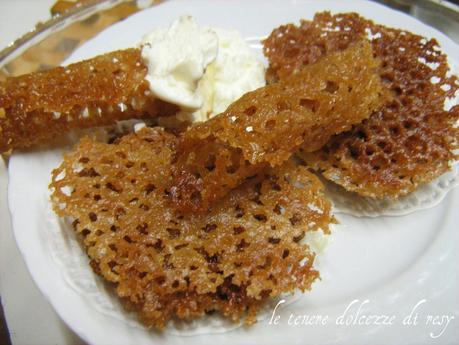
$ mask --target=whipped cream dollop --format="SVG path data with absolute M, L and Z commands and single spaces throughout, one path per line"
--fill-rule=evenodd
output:
M 199 27 L 191 16 L 183 16 L 171 25 L 168 29 L 162 28 L 155 29 L 144 37 L 142 41 L 142 59 L 149 69 L 146 78 L 154 95 L 163 100 L 186 108 L 197 109 L 201 107 L 203 102 L 200 94 L 196 92 L 198 82 L 203 76 L 207 66 L 216 59 L 218 48 L 218 36 L 211 28 Z
M 152 93 L 158 98 L 180 106 L 184 109 L 177 117 L 182 120 L 205 121 L 210 117 L 224 111 L 230 104 L 247 92 L 265 85 L 265 71 L 262 62 L 258 60 L 247 43 L 237 31 L 198 26 L 193 17 L 189 16 L 183 16 L 167 28 L 159 28 L 146 35 L 141 42 L 142 50 L 142 59 L 149 69 L 146 78 L 149 82 Z
M 229 105 L 246 93 L 256 89 L 265 85 L 265 70 L 262 62 L 258 60 L 248 44 L 236 30 L 226 30 L 215 28 L 218 38 L 218 54 L 216 58 L 208 67 L 198 86 L 198 91 L 203 95 L 203 106 L 197 111 L 193 113 L 193 119 L 199 121 L 203 121 L 212 116 L 220 113 L 226 110 Z

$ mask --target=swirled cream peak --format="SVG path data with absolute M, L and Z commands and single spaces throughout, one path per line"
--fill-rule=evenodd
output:
M 151 91 L 159 98 L 168 102 L 176 104 L 185 108 L 195 110 L 200 108 L 203 103 L 203 98 L 198 90 L 198 84 L 203 76 L 208 65 L 216 59 L 218 51 L 218 36 L 211 28 L 199 27 L 191 16 L 183 16 L 167 28 L 159 28 L 146 35 L 142 41 L 142 57 L 148 68 L 148 72 L 146 78 L 150 84 Z
M 205 121 L 210 117 L 226 110 L 229 105 L 244 94 L 265 85 L 265 72 L 263 64 L 255 55 L 247 43 L 237 31 L 205 27 L 199 27 L 191 16 L 183 16 L 167 29 L 159 28 L 146 35 L 141 43 L 143 60 L 148 67 L 148 73 L 146 78 L 150 84 L 150 88 L 154 95 L 161 99 L 181 106 L 184 110 L 177 116 L 180 120 Z

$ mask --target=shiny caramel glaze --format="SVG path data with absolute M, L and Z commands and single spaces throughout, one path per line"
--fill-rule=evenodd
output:
M 366 196 L 380 198 L 386 197 L 393 198 L 404 195 L 414 190 L 421 184 L 431 181 L 448 170 L 450 161 L 458 158 L 452 151 L 458 148 L 459 130 L 453 126 L 459 119 L 459 105 L 444 111 L 444 102 L 447 97 L 452 97 L 459 88 L 456 76 L 448 76 L 447 56 L 442 53 L 435 39 L 427 39 L 409 32 L 378 25 L 353 13 L 332 15 L 328 12 L 315 14 L 314 21 L 301 21 L 299 26 L 288 24 L 275 29 L 264 43 L 264 51 L 270 62 L 267 77 L 271 83 L 284 78 L 308 65 L 316 62 L 335 52 L 340 51 L 369 34 L 375 56 L 382 61 L 381 78 L 386 88 L 393 92 L 395 98 L 362 123 L 355 126 L 351 131 L 335 136 L 320 150 L 311 154 L 305 146 L 300 155 L 308 165 L 321 172 L 328 179 L 342 186 L 347 190 Z
M 158 100 L 151 96 L 148 82 L 144 79 L 148 68 L 142 62 L 139 49 L 128 49 L 113 52 L 67 66 L 54 68 L 43 72 L 37 72 L 17 77 L 7 78 L 5 82 L 0 82 L 0 153 L 15 148 L 27 147 L 39 143 L 48 142 L 72 130 L 113 124 L 117 121 L 135 118 L 153 117 L 176 113 L 177 107 Z
M 234 321 L 244 318 L 246 323 L 254 323 L 257 310 L 261 304 L 286 292 L 310 289 L 312 283 L 320 274 L 312 268 L 314 255 L 302 241 L 306 232 L 321 229 L 327 234 L 334 219 L 330 214 L 330 203 L 323 195 L 323 186 L 316 177 L 305 168 L 289 162 L 275 169 L 265 169 L 217 202 L 207 214 L 177 215 L 169 197 L 172 180 L 170 162 L 177 143 L 177 138 L 161 129 L 145 128 L 136 133 L 125 136 L 112 144 L 101 143 L 85 137 L 73 151 L 66 155 L 60 167 L 53 171 L 51 184 L 54 209 L 61 216 L 72 217 L 75 231 L 83 243 L 95 272 L 113 284 L 118 295 L 130 309 L 135 310 L 146 325 L 161 329 L 173 318 L 189 320 L 215 311 Z
M 178 209 L 184 212 L 204 212 L 217 200 L 248 178 L 267 166 L 278 166 L 287 160 L 301 145 L 311 152 L 321 148 L 330 138 L 334 134 L 349 130 L 353 124 L 359 123 L 386 102 L 390 95 L 383 87 L 377 72 L 379 66 L 378 61 L 374 59 L 370 44 L 366 41 L 360 41 L 345 50 L 329 55 L 316 64 L 307 67 L 278 82 L 248 93 L 235 102 L 223 113 L 205 122 L 194 126 L 184 133 L 178 145 L 174 168 L 174 186 L 171 191 Z

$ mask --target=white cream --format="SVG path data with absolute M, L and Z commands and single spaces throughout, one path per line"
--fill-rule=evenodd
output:
M 204 121 L 213 116 L 226 110 L 229 105 L 246 93 L 256 89 L 265 85 L 265 71 L 262 62 L 257 59 L 254 53 L 243 38 L 237 31 L 233 30 L 214 29 L 218 36 L 219 40 L 219 46 L 217 58 L 209 66 L 203 78 L 200 82 L 198 88 L 203 96 L 204 103 L 200 110 L 193 113 L 193 119 L 199 121 Z
M 265 85 L 264 66 L 237 31 L 199 27 L 191 16 L 183 16 L 171 25 L 169 29 L 155 29 L 142 40 L 142 57 L 148 68 L 147 80 L 149 81 L 151 90 L 156 97 L 181 106 L 184 110 L 177 116 L 180 120 L 205 121 L 210 117 L 226 110 L 228 106 L 244 94 Z
M 150 89 L 155 96 L 168 102 L 176 104 L 182 107 L 194 110 L 199 109 L 203 103 L 202 96 L 197 90 L 199 80 L 203 77 L 206 67 L 217 57 L 218 47 L 218 36 L 211 28 L 199 27 L 191 16 L 183 16 L 172 24 L 168 29 L 160 28 L 153 31 L 142 39 L 142 58 L 148 68 L 148 72 L 146 78 L 150 84 Z

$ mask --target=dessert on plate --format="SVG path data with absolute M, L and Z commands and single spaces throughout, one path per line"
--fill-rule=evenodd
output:
M 0 84 L 0 152 L 51 141 L 72 130 L 110 125 L 122 120 L 151 119 L 147 125 L 143 123 L 106 141 L 89 136 L 81 138 L 53 172 L 50 187 L 52 205 L 57 215 L 67 218 L 88 256 L 91 268 L 114 290 L 128 310 L 135 311 L 144 325 L 161 330 L 172 320 L 191 320 L 215 312 L 235 322 L 255 323 L 261 306 L 288 293 L 310 290 L 320 273 L 314 268 L 315 252 L 305 239 L 310 233 L 330 234 L 330 228 L 336 221 L 325 187 L 316 174 L 364 197 L 397 199 L 449 170 L 457 149 L 459 105 L 445 108 L 445 100 L 458 90 L 456 77 L 448 75 L 447 57 L 440 52 L 434 39 L 429 41 L 411 33 L 378 25 L 353 13 L 332 15 L 325 11 L 297 26 L 290 23 L 274 30 L 264 42 L 264 51 L 269 61 L 265 84 L 263 67 L 237 33 L 198 26 L 190 16 L 182 17 L 168 28 L 161 28 L 144 37 L 138 47 L 110 53 L 68 66 L 14 78 Z
M 328 55 L 322 61 L 304 68 L 280 81 L 246 94 L 230 105 L 226 111 L 205 122 L 190 127 L 181 137 L 174 162 L 174 172 L 175 184 L 171 191 L 173 199 L 178 209 L 184 212 L 206 211 L 213 203 L 250 176 L 267 166 L 278 166 L 287 160 L 302 145 L 307 152 L 315 151 L 324 145 L 332 135 L 351 129 L 352 125 L 359 123 L 383 105 L 391 96 L 383 87 L 377 72 L 379 65 L 368 42 L 361 41 L 339 52 Z
M 129 309 L 137 311 L 140 318 L 146 325 L 161 329 L 173 318 L 189 320 L 215 311 L 235 321 L 245 317 L 246 324 L 254 323 L 258 308 L 268 300 L 294 290 L 308 291 L 320 273 L 313 269 L 314 253 L 302 241 L 306 233 L 319 230 L 329 234 L 329 225 L 334 222 L 329 203 L 323 193 L 323 186 L 315 176 L 305 168 L 288 162 L 276 169 L 265 169 L 215 203 L 207 214 L 177 214 L 169 197 L 172 178 L 170 162 L 177 144 L 176 136 L 157 128 L 144 128 L 135 133 L 124 136 L 112 144 L 103 143 L 87 138 L 83 139 L 74 150 L 65 156 L 62 165 L 53 172 L 51 197 L 58 215 L 72 218 L 74 229 L 81 239 L 93 270 L 115 286 L 117 292 Z
M 377 199 L 395 199 L 406 195 L 450 170 L 452 163 L 458 158 L 455 152 L 459 147 L 459 130 L 456 124 L 459 119 L 459 105 L 448 104 L 448 99 L 454 97 L 459 85 L 457 77 L 450 73 L 446 55 L 442 53 L 435 39 L 428 39 L 412 33 L 376 24 L 354 13 L 331 14 L 327 11 L 315 15 L 312 21 L 302 20 L 299 26 L 288 24 L 275 29 L 264 42 L 264 51 L 269 61 L 267 80 L 273 82 L 284 78 L 336 51 L 340 51 L 364 37 L 370 40 L 375 55 L 381 62 L 380 76 L 385 87 L 393 93 L 393 99 L 351 130 L 335 136 L 322 148 L 314 152 L 308 152 L 307 147 L 300 149 L 299 156 L 325 178 L 359 195 Z

